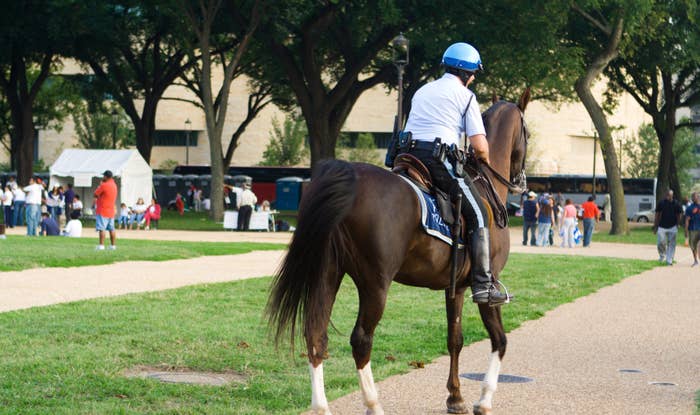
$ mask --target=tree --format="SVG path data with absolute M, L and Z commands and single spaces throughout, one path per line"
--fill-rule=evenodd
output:
M 295 97 L 308 127 L 312 166 L 321 159 L 335 156 L 335 148 L 339 133 L 353 105 L 363 92 L 374 86 L 389 82 L 395 76 L 388 52 L 389 41 L 404 27 L 423 10 L 428 10 L 428 3 L 440 8 L 443 2 L 418 2 L 411 7 L 401 7 L 394 1 L 349 2 L 297 0 L 286 2 L 286 7 L 270 8 L 264 24 L 266 30 L 258 32 L 258 40 L 262 46 L 258 50 L 265 54 L 267 60 L 277 62 L 265 68 L 262 75 L 268 83 L 278 83 L 283 79 L 288 85 L 286 89 L 275 89 L 275 101 L 286 99 L 289 103 L 287 92 Z
M 353 144 L 350 139 L 346 134 L 341 134 L 341 138 L 339 143 L 340 151 L 340 159 L 344 159 L 351 162 L 359 162 L 383 166 L 384 159 L 376 152 L 377 148 L 371 133 L 360 133 Z
M 10 128 L 5 127 L 10 136 L 10 150 L 12 165 L 16 167 L 19 183 L 26 183 L 33 173 L 34 151 L 34 139 L 36 131 L 35 115 L 41 115 L 36 110 L 37 99 L 51 73 L 55 71 L 59 57 L 69 52 L 77 21 L 80 17 L 61 1 L 46 0 L 10 2 L 3 5 L 3 12 L 0 16 L 0 42 L 3 46 L 0 50 L 0 88 L 10 116 Z
M 98 110 L 94 111 L 90 111 L 88 106 L 82 105 L 72 116 L 74 121 L 76 134 L 78 138 L 78 143 L 82 148 L 90 149 L 125 148 L 135 144 L 135 138 L 133 133 L 133 129 L 129 128 L 130 123 L 123 111 L 118 111 L 115 106 L 100 106 Z M 114 119 L 113 110 L 117 113 L 116 125 Z
M 700 27 L 698 23 L 700 16 L 700 4 L 696 1 L 656 1 L 650 13 L 644 16 L 642 23 L 643 29 L 630 34 L 630 40 L 621 53 L 620 58 L 611 64 L 605 74 L 613 81 L 612 87 L 617 91 L 624 91 L 630 94 L 651 118 L 660 148 L 659 157 L 655 162 L 658 166 L 657 194 L 662 194 L 667 189 L 673 189 L 676 195 L 682 195 L 682 188 L 679 176 L 683 174 L 677 159 L 674 142 L 678 129 L 683 126 L 698 126 L 700 123 L 677 120 L 676 114 L 679 108 L 700 104 Z
M 623 34 L 633 32 L 638 26 L 639 20 L 648 11 L 648 4 L 640 1 L 613 0 L 601 2 L 594 0 L 589 2 L 571 3 L 572 17 L 570 39 L 582 47 L 585 54 L 585 69 L 575 83 L 575 91 L 589 114 L 597 130 L 605 167 L 612 208 L 612 219 L 611 234 L 628 234 L 628 228 L 624 196 L 618 159 L 612 137 L 612 132 L 603 107 L 596 99 L 592 91 L 593 84 L 600 77 L 611 62 L 618 57 L 623 45 Z
M 627 159 L 627 165 L 626 172 L 628 176 L 638 178 L 657 177 L 659 166 L 658 162 L 660 150 L 655 128 L 650 124 L 643 124 L 639 129 L 637 139 L 624 144 L 623 149 Z M 693 186 L 693 178 L 689 171 L 698 167 L 698 157 L 696 153 L 697 146 L 700 142 L 700 135 L 696 134 L 691 127 L 681 127 L 676 131 L 676 135 L 674 140 L 673 157 L 676 162 L 680 194 L 688 194 Z M 691 123 L 687 118 L 680 121 L 682 123 Z M 660 194 L 657 189 L 657 195 L 662 194 L 667 188 L 662 188 Z
M 224 201 L 224 170 L 229 164 L 238 139 L 230 146 L 225 159 L 221 141 L 228 108 L 228 100 L 231 84 L 243 56 L 259 23 L 259 12 L 260 2 L 256 0 L 250 8 L 250 13 L 245 17 L 239 13 L 244 6 L 243 2 L 232 3 L 225 7 L 222 0 L 199 1 L 195 4 L 183 0 L 181 4 L 190 26 L 195 34 L 196 42 L 189 44 L 186 48 L 190 61 L 198 63 L 191 66 L 192 81 L 188 81 L 188 85 L 197 95 L 204 110 L 210 149 L 212 183 L 211 190 L 211 215 L 214 220 L 222 220 Z M 214 93 L 212 82 L 212 71 L 217 63 L 223 71 L 223 79 L 218 93 Z M 195 53 L 201 53 L 201 60 L 196 60 Z
M 59 75 L 50 75 L 40 88 L 32 106 L 32 121 L 36 130 L 51 130 L 61 131 L 65 120 L 75 109 L 80 103 L 80 96 L 78 90 L 69 78 Z M 10 156 L 10 163 L 9 168 L 14 171 L 17 167 L 17 160 L 19 148 L 18 142 L 12 138 L 16 137 L 12 117 L 12 113 L 10 105 L 4 95 L 0 95 L 0 142 Z M 30 70 L 27 75 L 30 83 L 34 82 L 39 73 L 35 70 Z M 51 72 L 57 72 L 61 68 L 57 65 Z M 32 153 L 32 164 L 35 165 L 35 161 Z M 32 171 L 37 171 L 33 166 Z
M 158 104 L 167 88 L 196 60 L 188 59 L 186 51 L 181 47 L 180 36 L 189 32 L 173 3 L 166 0 L 157 0 L 146 2 L 135 0 L 88 2 L 82 4 L 89 16 L 83 23 L 85 34 L 76 40 L 76 57 L 89 66 L 97 80 L 98 86 L 109 93 L 133 122 L 137 148 L 146 161 L 150 162 L 155 126 L 155 118 Z
M 657 177 L 658 169 L 659 146 L 653 126 L 649 124 L 643 124 L 639 129 L 636 139 L 630 140 L 623 144 L 623 152 L 627 161 L 626 170 L 626 175 L 635 178 L 646 178 Z
M 286 116 L 282 126 L 275 117 L 272 121 L 272 130 L 269 135 L 270 140 L 263 154 L 263 160 L 259 165 L 268 166 L 294 166 L 299 164 L 307 158 L 308 152 L 304 144 L 307 137 L 307 132 L 303 119 Z

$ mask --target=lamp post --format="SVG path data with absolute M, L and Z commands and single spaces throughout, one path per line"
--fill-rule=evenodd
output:
M 597 141 L 597 130 L 595 130 L 595 126 L 594 125 L 593 137 L 594 141 L 593 152 L 593 162 L 592 183 L 592 195 L 595 200 L 596 194 L 596 163 Z
M 189 144 L 190 144 L 189 140 L 191 128 L 191 122 L 189 118 L 185 121 L 186 142 L 186 165 L 189 165 Z
M 401 33 L 391 41 L 392 47 L 393 62 L 397 69 L 398 73 L 398 99 L 397 122 L 397 130 L 400 131 L 403 127 L 403 113 L 402 109 L 403 97 L 403 74 L 405 66 L 409 64 L 409 40 Z
M 112 131 L 112 148 L 116 150 L 116 131 L 119 119 L 119 115 L 116 109 L 117 108 L 114 108 L 111 113 Z

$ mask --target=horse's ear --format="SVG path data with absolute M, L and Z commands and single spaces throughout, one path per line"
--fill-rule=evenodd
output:
M 493 93 L 492 96 L 492 104 L 494 104 L 499 101 L 499 99 L 497 95 L 495 94 L 497 93 Z
M 521 96 L 518 102 L 518 106 L 520 110 L 524 112 L 531 98 L 530 87 L 527 87 L 526 89 Z

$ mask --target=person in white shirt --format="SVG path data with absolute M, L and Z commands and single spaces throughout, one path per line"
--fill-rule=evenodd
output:
M 37 184 L 35 178 L 33 177 L 29 179 L 29 185 L 25 186 L 23 189 L 26 194 L 25 207 L 26 212 L 27 234 L 29 236 L 36 236 L 38 226 L 40 221 L 42 197 L 44 189 L 40 184 Z
M 238 198 L 238 213 L 237 230 L 248 230 L 249 228 L 252 212 L 254 207 L 257 202 L 257 198 L 254 193 L 250 190 L 251 186 L 247 182 L 243 186 L 243 190 Z
M 131 209 L 132 214 L 129 219 L 129 227 L 133 230 L 135 225 L 137 230 L 141 225 L 141 221 L 143 220 L 147 207 L 147 206 L 142 198 L 138 198 L 137 202 Z
M 423 162 L 430 172 L 434 183 L 441 189 L 455 198 L 461 193 L 463 197 L 462 210 L 471 232 L 472 300 L 478 304 L 500 305 L 508 302 L 508 296 L 497 289 L 490 268 L 490 253 L 487 214 L 479 195 L 470 179 L 461 173 L 463 154 L 460 149 L 460 139 L 465 133 L 477 159 L 489 164 L 489 149 L 482 117 L 475 94 L 468 88 L 475 78 L 476 73 L 483 68 L 479 53 L 474 47 L 466 43 L 455 43 L 445 50 L 441 62 L 446 71 L 442 77 L 423 86 L 414 95 L 409 116 L 402 137 L 402 147 Z
M 74 195 L 74 197 L 72 205 L 72 211 L 76 211 L 78 214 L 79 218 L 82 214 L 83 204 L 78 195 Z
M 78 218 L 80 217 L 80 212 L 73 210 L 70 216 L 71 220 L 67 222 L 66 226 L 62 232 L 62 235 L 68 237 L 73 237 L 78 238 L 82 236 L 82 224 Z
M 4 192 L 0 187 L 0 200 L 3 207 L 4 215 L 4 222 L 6 227 L 10 228 L 14 228 L 13 215 L 13 209 L 12 211 L 14 195 L 10 183 L 8 182 L 5 187 Z
M 24 192 L 21 188 L 16 187 L 13 190 L 14 199 L 13 204 L 13 222 L 14 226 L 23 226 L 25 223 L 25 200 L 26 196 Z

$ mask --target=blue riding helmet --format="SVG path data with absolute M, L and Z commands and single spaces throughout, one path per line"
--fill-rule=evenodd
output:
M 475 72 L 483 69 L 479 53 L 476 48 L 466 43 L 461 42 L 459 43 L 455 43 L 448 47 L 443 54 L 442 63 L 444 66 L 471 72 Z

